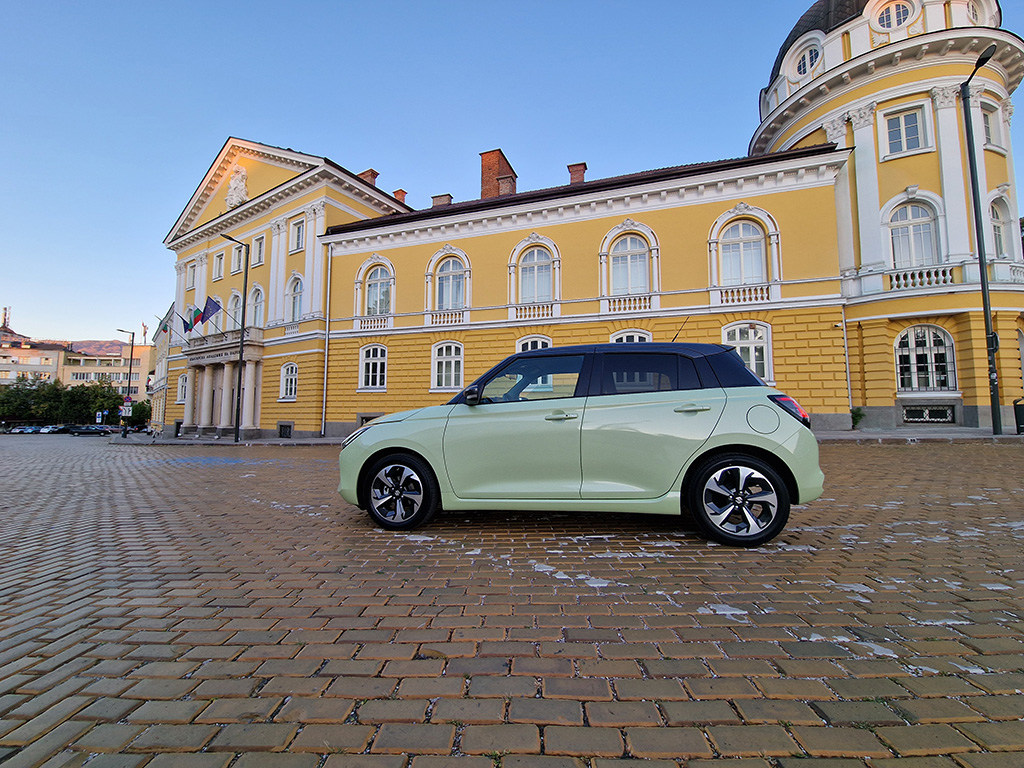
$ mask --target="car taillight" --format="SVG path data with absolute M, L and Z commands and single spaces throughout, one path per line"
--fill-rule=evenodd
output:
M 787 412 L 806 426 L 810 428 L 810 418 L 808 413 L 802 408 L 798 402 L 789 396 L 788 395 L 768 395 L 769 398 Z

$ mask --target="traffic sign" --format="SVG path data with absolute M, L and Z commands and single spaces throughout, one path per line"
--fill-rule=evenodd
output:
M 125 395 L 123 401 L 126 404 L 130 404 L 132 403 L 132 399 L 130 395 Z
M 131 404 L 120 407 L 120 417 L 130 417 L 132 414 L 132 406 Z

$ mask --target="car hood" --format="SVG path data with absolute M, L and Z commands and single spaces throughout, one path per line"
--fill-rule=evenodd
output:
M 451 406 L 447 405 L 439 405 L 435 406 L 431 406 L 388 414 L 376 418 L 369 422 L 375 425 L 379 424 L 394 423 L 412 419 L 436 416 L 440 413 L 450 410 Z

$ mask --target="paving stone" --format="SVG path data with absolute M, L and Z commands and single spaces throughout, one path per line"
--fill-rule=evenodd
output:
M 660 707 L 669 726 L 705 725 L 718 724 L 738 724 L 742 721 L 727 701 L 666 701 L 661 703 Z
M 431 717 L 431 722 L 443 724 L 498 723 L 504 721 L 505 704 L 504 700 L 491 698 L 473 699 L 468 698 L 460 699 L 443 698 L 435 702 Z
M 407 761 L 407 756 L 402 754 L 390 755 L 348 754 L 341 754 L 337 755 L 330 755 L 322 768 L 405 768 Z
M 911 724 L 964 722 L 981 721 L 985 719 L 978 711 L 957 700 L 947 699 L 904 699 L 892 702 L 893 708 Z M 974 704 L 994 698 L 998 701 L 1002 697 L 973 697 L 967 700 Z
M 892 752 L 870 731 L 858 728 L 829 726 L 831 727 L 822 727 L 794 726 L 791 730 L 793 736 L 811 756 L 825 758 L 837 758 L 854 756 L 875 758 L 892 756 Z
M 144 726 L 124 725 L 105 723 L 98 724 L 74 742 L 73 747 L 79 749 L 90 752 L 118 752 L 128 745 L 136 736 L 144 730 Z
M 462 733 L 460 745 L 461 751 L 471 755 L 478 755 L 516 753 L 532 753 L 537 754 L 541 752 L 540 730 L 536 725 L 524 724 L 502 724 L 498 725 L 467 725 Z
M 509 701 L 507 719 L 509 723 L 527 723 L 559 725 L 583 725 L 583 710 L 580 702 L 574 701 L 531 698 L 514 698 Z M 591 721 L 592 725 L 599 724 Z
M 700 729 L 680 727 L 661 727 L 657 728 L 629 728 L 625 730 L 627 748 L 634 757 L 649 759 L 677 759 L 707 757 L 714 756 L 711 748 Z
M 172 723 L 183 724 L 191 722 L 208 704 L 204 701 L 153 701 L 146 702 L 125 717 L 131 722 L 138 723 Z
M 190 725 L 155 725 L 150 727 L 135 739 L 131 745 L 131 751 L 160 753 L 165 752 L 196 752 L 202 749 L 217 733 L 219 729 L 211 725 L 188 724 Z
M 1003 696 L 980 696 L 967 699 L 971 709 L 975 710 L 991 720 L 1019 720 L 1024 719 L 1024 695 L 1005 695 Z
M 544 728 L 544 754 L 586 757 L 621 757 L 624 747 L 622 737 L 618 729 L 552 725 Z
M 455 731 L 454 726 L 438 724 L 420 724 L 386 723 L 381 725 L 372 744 L 371 751 L 375 753 L 396 754 L 408 753 L 415 754 L 448 754 L 454 741 Z
M 234 757 L 233 755 L 203 753 L 193 754 L 164 754 L 155 756 L 151 761 L 145 764 L 149 768 L 226 768 Z
M 943 724 L 926 724 L 897 727 L 879 727 L 874 732 L 901 756 L 950 754 L 978 750 L 975 744 L 949 725 Z
M 868 725 L 904 725 L 904 720 L 884 705 L 878 702 L 858 701 L 849 702 L 837 701 L 816 701 L 812 705 L 829 724 L 838 726 L 863 724 Z
M 422 699 L 400 700 L 375 699 L 364 702 L 358 706 L 357 715 L 360 723 L 368 723 L 403 722 L 415 723 L 422 722 L 426 719 L 427 701 Z M 330 700 L 319 700 L 330 704 Z M 313 703 L 317 700 L 309 700 Z
M 199 703 L 207 706 L 192 720 L 197 723 L 244 723 L 256 721 L 266 721 L 280 705 L 283 699 L 279 698 L 247 698 L 226 698 L 208 702 L 204 700 Z
M 306 755 L 282 753 L 246 753 L 239 756 L 237 761 L 233 764 L 233 768 L 317 768 L 319 761 L 319 757 L 315 755 Z
M 364 751 L 376 731 L 373 726 L 349 724 L 311 724 L 304 726 L 288 747 L 289 752 L 301 752 L 328 753 L 343 752 L 360 753 Z
M 784 756 L 800 754 L 800 749 L 783 727 L 768 725 L 751 725 L 737 726 L 722 725 L 706 728 L 716 750 L 724 756 Z
M 788 700 L 745 699 L 736 701 L 735 705 L 745 723 L 771 725 L 781 724 L 788 725 L 819 725 L 823 724 L 820 716 L 806 703 Z
M 221 751 L 238 752 L 259 751 L 278 752 L 283 751 L 298 731 L 298 726 L 291 724 L 275 724 L 258 723 L 254 724 L 229 724 L 223 727 L 209 745 L 209 751 Z
M 1024 722 L 999 722 L 997 723 L 968 723 L 956 724 L 956 728 L 970 739 L 985 749 L 993 752 L 1024 751 Z

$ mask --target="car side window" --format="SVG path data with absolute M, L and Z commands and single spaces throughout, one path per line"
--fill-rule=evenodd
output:
M 584 361 L 584 355 L 563 355 L 520 358 L 513 361 L 485 384 L 481 393 L 481 403 L 530 401 L 574 397 Z
M 604 354 L 603 376 L 601 386 L 601 393 L 605 395 L 668 391 L 674 391 L 684 389 L 699 389 L 701 385 L 692 360 L 671 354 L 648 354 L 638 353 L 616 354 Z

